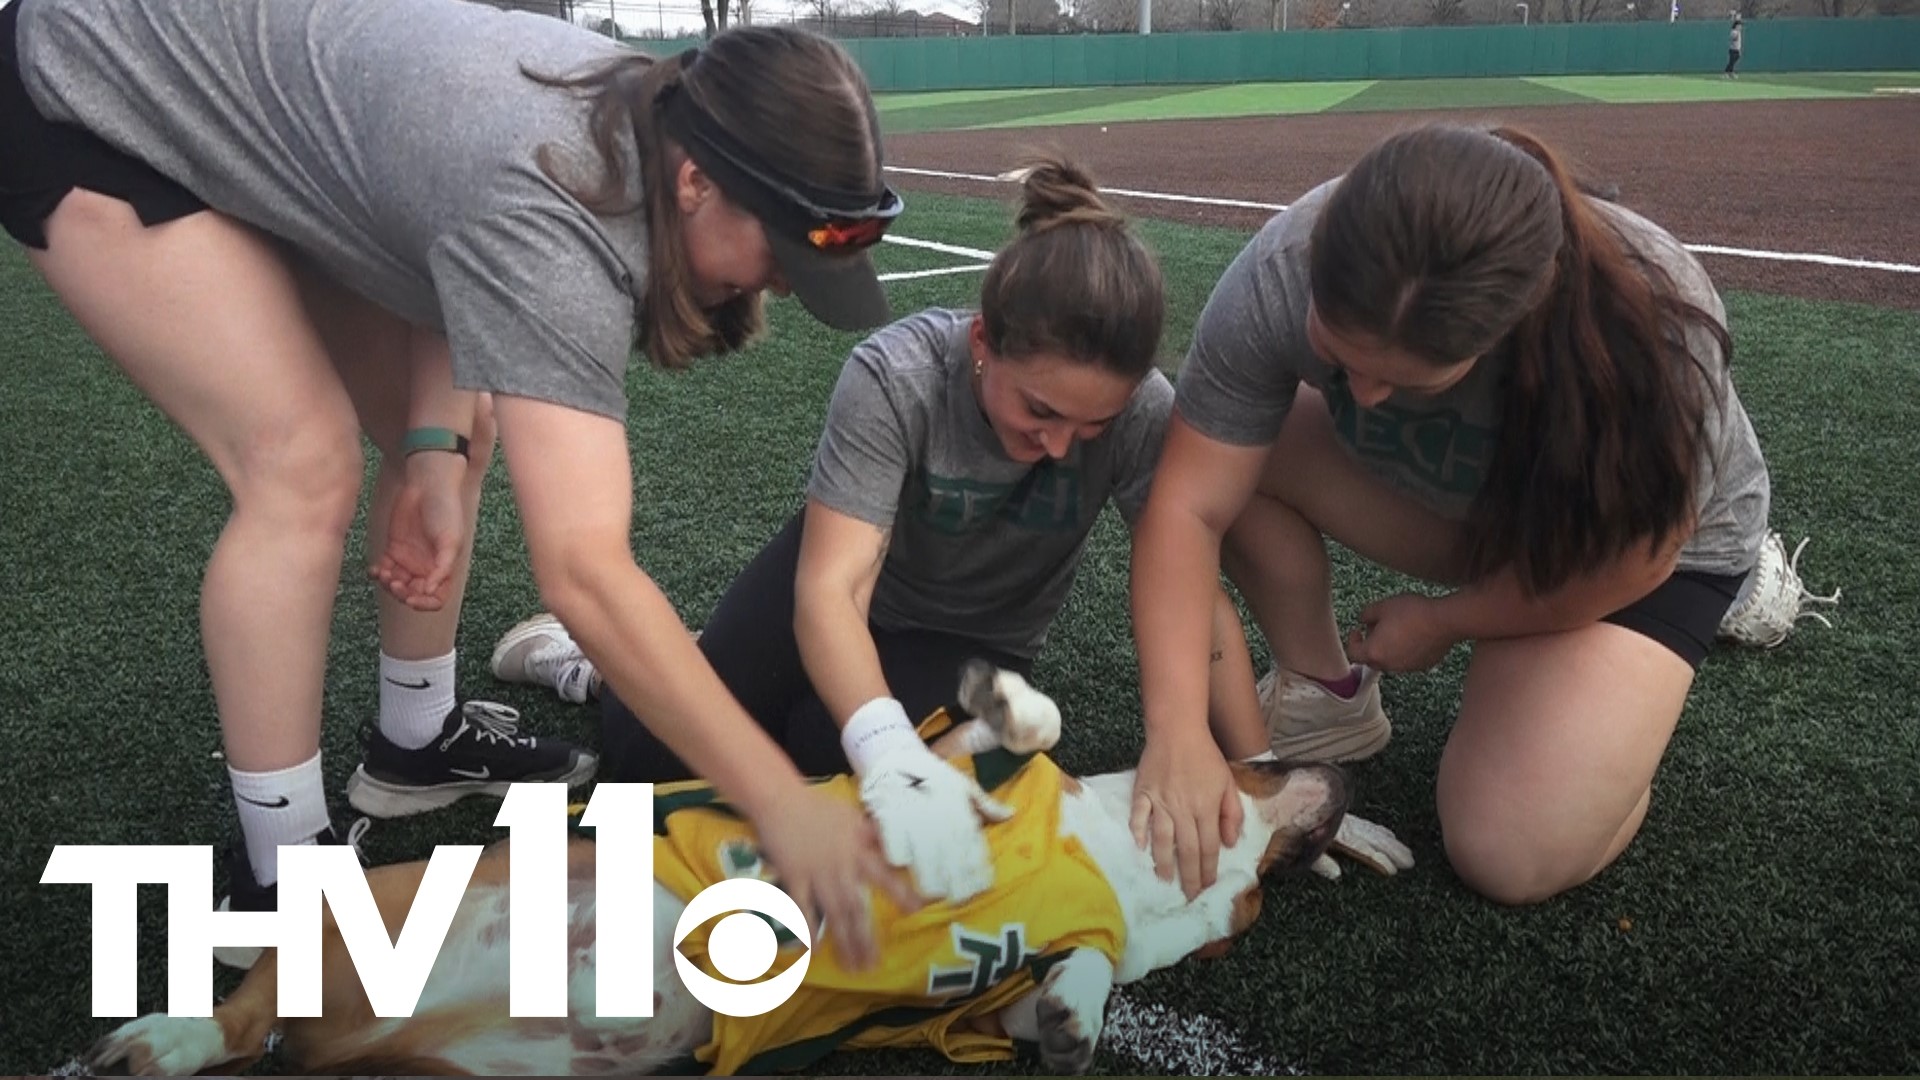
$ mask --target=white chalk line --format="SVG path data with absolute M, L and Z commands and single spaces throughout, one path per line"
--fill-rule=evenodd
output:
M 892 235 L 884 235 L 883 240 L 888 243 L 980 259 L 992 260 L 994 252 L 914 238 Z
M 1699 253 L 1768 261 L 1806 263 L 1853 269 L 1877 270 L 1897 273 L 1920 274 L 1920 264 L 1858 259 L 1819 253 L 1784 252 L 1708 244 L 1685 244 L 1689 250 Z M 1277 212 L 1286 208 L 1286 204 L 1269 203 L 1117 188 L 1102 188 L 1107 193 L 1151 200 L 1259 209 Z M 1013 183 L 1009 177 L 894 166 L 886 166 L 889 172 L 984 183 Z M 990 258 L 992 253 L 888 236 L 893 242 L 926 247 L 951 253 Z
M 1110 996 L 1106 1019 L 1097 1044 L 1099 1048 L 1133 1061 L 1147 1074 L 1193 1076 L 1303 1076 L 1299 1067 L 1282 1063 L 1250 1046 L 1237 1029 L 1202 1013 L 1185 1014 L 1156 1003 L 1137 1001 L 1123 989 Z
M 965 273 L 982 272 L 987 269 L 987 264 L 968 264 L 962 265 L 892 273 L 879 275 L 879 281 L 886 282 L 909 280 Z
M 883 282 L 909 280 L 956 274 L 985 271 L 994 254 L 990 251 L 901 236 L 887 235 L 882 238 L 886 242 L 901 246 L 921 249 L 986 261 L 972 264 L 882 274 L 879 279 Z

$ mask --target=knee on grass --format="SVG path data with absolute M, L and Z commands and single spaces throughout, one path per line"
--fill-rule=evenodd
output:
M 1590 840 L 1533 836 L 1518 828 L 1510 815 L 1443 807 L 1440 814 L 1444 848 L 1451 867 L 1464 885 L 1498 905 L 1518 907 L 1542 903 L 1589 881 L 1613 862 L 1620 852 L 1595 846 Z M 1617 838 L 1613 843 L 1625 847 Z

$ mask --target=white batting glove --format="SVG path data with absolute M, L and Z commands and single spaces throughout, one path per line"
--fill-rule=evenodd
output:
M 979 818 L 1000 822 L 1012 817 L 1013 809 L 992 798 L 976 782 L 930 751 L 923 743 L 898 700 L 880 697 L 859 708 L 842 731 L 842 746 L 860 781 L 860 795 L 879 832 L 887 859 L 893 866 L 910 868 L 916 891 L 929 900 L 965 901 L 991 886 L 994 867 Z
M 1311 867 L 1313 872 L 1330 880 L 1338 880 L 1342 871 L 1331 853 L 1337 852 L 1347 855 L 1383 876 L 1392 876 L 1415 865 L 1412 853 L 1388 828 L 1348 813 L 1343 819 L 1329 852 L 1321 856 Z

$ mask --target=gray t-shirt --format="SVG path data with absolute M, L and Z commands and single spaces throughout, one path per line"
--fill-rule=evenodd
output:
M 1206 436 L 1235 445 L 1265 445 L 1276 437 L 1300 382 L 1324 393 L 1341 442 L 1372 474 L 1452 520 L 1464 520 L 1496 448 L 1503 369 L 1496 353 L 1476 365 L 1461 382 L 1439 395 L 1427 396 L 1398 391 L 1376 408 L 1362 408 L 1308 342 L 1309 248 L 1314 222 L 1338 180 L 1316 187 L 1266 224 L 1226 270 L 1199 319 L 1188 359 L 1178 378 L 1177 405 L 1183 417 Z M 1690 346 L 1720 374 L 1724 408 L 1714 411 L 1697 488 L 1698 528 L 1679 558 L 1680 569 L 1722 574 L 1740 574 L 1754 566 L 1765 534 L 1770 494 L 1768 473 L 1751 424 L 1729 379 L 1712 336 L 1697 328 L 1689 331 Z M 1596 201 L 1594 205 L 1648 261 L 1667 270 L 1685 298 L 1725 324 L 1725 309 L 1698 261 L 1667 232 L 1624 207 Z
M 453 349 L 456 382 L 463 387 L 538 398 L 625 419 L 625 370 L 646 266 L 645 212 L 596 217 L 541 173 L 535 155 L 541 143 L 558 143 L 560 162 L 591 188 L 599 177 L 583 100 L 524 78 L 520 66 L 548 75 L 569 75 L 623 52 L 610 40 L 557 19 L 444 0 L 25 0 L 18 31 L 24 82 L 44 114 L 80 125 L 174 179 L 208 204 L 292 243 L 347 285 L 411 322 L 447 333 Z M 627 141 L 629 195 L 639 192 L 631 139 Z
M 1023 658 L 1036 655 L 1067 596 L 1091 530 L 1110 497 L 1129 526 L 1143 510 L 1173 402 L 1173 386 L 1157 370 L 1144 379 L 1123 413 L 1094 439 L 1075 442 L 1065 458 L 1026 465 L 1009 459 L 981 409 L 972 382 L 968 334 L 973 312 L 932 309 L 881 329 L 852 352 L 837 381 L 814 462 L 807 494 L 828 507 L 891 532 L 891 543 L 873 597 L 869 619 L 884 630 L 927 629 L 962 635 Z

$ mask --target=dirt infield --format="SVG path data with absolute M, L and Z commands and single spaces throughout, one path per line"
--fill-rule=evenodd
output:
M 1920 100 L 1890 99 L 1541 107 L 1417 113 L 1343 113 L 1228 120 L 1143 122 L 1049 128 L 909 134 L 888 139 L 889 164 L 979 174 L 1010 168 L 1024 146 L 1056 147 L 1086 164 L 1106 187 L 1284 203 L 1343 170 L 1372 144 L 1395 130 L 1440 119 L 1507 122 L 1530 129 L 1568 153 L 1592 180 L 1619 185 L 1621 201 L 1652 218 L 1689 243 L 1920 264 L 1920 201 L 1914 196 L 1920 172 Z M 1920 310 L 1920 274 L 1706 254 L 1706 266 L 1721 286 Z M 1129 199 L 1131 212 L 1174 220 L 1252 228 L 1266 219 L 1270 211 Z M 899 187 L 977 196 L 1007 189 L 900 174 Z

